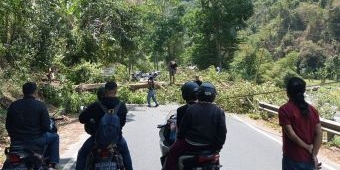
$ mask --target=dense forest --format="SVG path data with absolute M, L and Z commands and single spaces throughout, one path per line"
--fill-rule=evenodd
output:
M 115 69 L 115 73 L 111 78 L 123 83 L 129 81 L 131 73 L 138 70 L 148 72 L 154 70 L 166 71 L 167 63 L 171 60 L 176 60 L 181 69 L 194 65 L 200 70 L 210 73 L 209 68 L 220 67 L 225 76 L 220 76 L 218 81 L 250 82 L 259 85 L 272 81 L 278 88 L 283 87 L 284 79 L 293 75 L 297 75 L 307 79 L 326 80 L 338 80 L 340 75 L 340 0 L 133 0 L 55 0 L 51 1 L 41 0 L 0 0 L 0 78 L 1 96 L 20 97 L 20 84 L 28 80 L 40 82 L 45 78 L 48 70 L 52 68 L 57 71 L 57 78 L 61 85 L 62 90 L 47 86 L 43 91 L 50 103 L 59 106 L 62 102 L 73 111 L 77 111 L 76 106 L 69 105 L 70 101 L 76 102 L 78 97 L 72 91 L 72 86 L 82 83 L 92 83 L 103 82 L 106 78 L 102 73 L 102 68 L 112 65 Z M 66 96 L 61 101 L 60 95 Z M 125 100 L 135 101 L 130 98 Z

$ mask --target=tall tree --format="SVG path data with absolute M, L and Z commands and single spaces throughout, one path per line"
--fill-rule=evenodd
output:
M 201 68 L 206 68 L 211 65 L 220 66 L 220 67 L 229 68 L 229 64 L 233 57 L 234 53 L 237 49 L 237 45 L 242 41 L 237 37 L 237 32 L 242 29 L 246 26 L 245 22 L 248 18 L 252 16 L 253 12 L 253 5 L 251 0 L 200 0 L 201 9 L 196 15 L 198 31 L 199 32 L 195 35 L 199 35 L 196 41 L 196 47 L 194 51 L 193 60 Z

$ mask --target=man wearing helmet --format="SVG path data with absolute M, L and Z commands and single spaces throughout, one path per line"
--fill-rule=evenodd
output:
M 177 116 L 176 124 L 177 122 L 177 126 L 179 129 L 180 124 L 187 109 L 190 105 L 195 103 L 197 99 L 197 95 L 196 94 L 199 87 L 199 85 L 194 82 L 190 81 L 182 85 L 181 90 L 182 94 L 182 98 L 186 101 L 186 104 L 182 106 L 177 109 L 177 113 L 176 118 Z
M 168 154 L 167 159 L 165 163 L 165 170 L 176 170 L 178 163 L 178 159 L 180 155 L 187 151 L 194 151 L 192 152 L 208 149 L 218 151 L 220 150 L 225 142 L 227 130 L 226 126 L 225 117 L 224 111 L 216 105 L 212 103 L 215 99 L 216 95 L 216 90 L 214 86 L 210 83 L 203 83 L 198 89 L 197 96 L 198 102 L 193 104 L 188 107 L 179 126 L 176 142 L 172 145 Z

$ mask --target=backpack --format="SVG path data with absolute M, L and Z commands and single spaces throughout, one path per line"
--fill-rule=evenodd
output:
M 117 143 L 120 138 L 121 132 L 120 119 L 117 114 L 118 111 L 121 105 L 121 101 L 116 105 L 114 109 L 107 109 L 100 101 L 99 104 L 103 111 L 105 112 L 99 123 L 98 128 L 95 135 L 96 143 L 99 147 L 107 147 L 108 145 Z

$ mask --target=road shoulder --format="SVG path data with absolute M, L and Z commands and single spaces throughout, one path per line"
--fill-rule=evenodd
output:
M 247 115 L 235 115 L 243 121 L 264 132 L 265 132 L 270 135 L 274 138 L 282 140 L 282 132 L 280 126 L 278 126 L 278 119 L 276 118 L 272 118 L 267 121 L 261 119 L 257 119 L 257 120 L 251 118 Z M 332 146 L 328 146 L 327 144 L 323 144 L 319 152 L 319 156 L 329 164 L 329 165 L 340 169 L 340 148 L 339 148 Z

